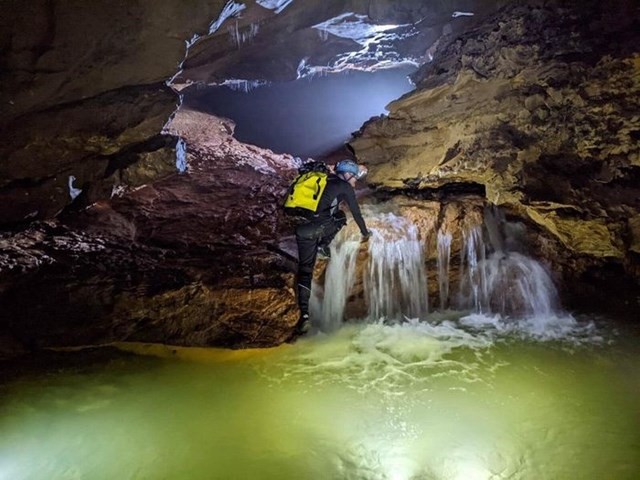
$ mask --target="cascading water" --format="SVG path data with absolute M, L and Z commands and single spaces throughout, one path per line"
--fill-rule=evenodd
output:
M 368 243 L 368 259 L 362 271 L 362 281 L 364 285 L 364 295 L 368 308 L 367 318 L 372 319 L 401 320 L 405 318 L 425 318 L 428 312 L 428 301 L 427 282 L 424 255 L 424 243 L 419 237 L 417 228 L 405 218 L 389 213 L 376 215 L 368 219 L 373 234 Z M 342 323 L 348 298 L 355 284 L 357 275 L 356 262 L 360 246 L 360 234 L 350 230 L 342 230 L 331 246 L 331 259 L 326 268 L 324 291 L 317 283 L 311 289 L 316 292 L 312 306 L 313 317 L 319 319 L 323 331 L 332 331 L 338 328 Z
M 464 309 L 469 309 L 480 313 L 488 311 L 486 285 L 486 269 L 485 246 L 482 235 L 482 229 L 478 225 L 467 232 L 463 232 L 463 241 L 464 245 L 460 253 L 460 260 L 461 270 L 458 300 L 458 307 Z
M 407 218 L 391 213 L 375 213 L 370 209 L 366 218 L 372 232 L 365 263 L 358 271 L 359 232 L 348 228 L 339 234 L 332 246 L 332 258 L 327 267 L 324 291 L 317 284 L 313 291 L 323 293 L 316 297 L 314 318 L 319 319 L 323 331 L 333 331 L 342 324 L 352 291 L 357 284 L 361 286 L 366 307 L 366 318 L 375 321 L 381 320 L 426 319 L 429 309 L 428 285 L 425 255 L 425 240 L 421 238 L 417 226 Z M 519 245 L 516 234 L 521 234 L 524 227 L 506 222 L 500 211 L 485 209 L 483 225 L 467 225 L 460 234 L 462 240 L 458 265 L 452 268 L 460 274 L 457 286 L 451 293 L 452 255 L 452 244 L 454 233 L 440 228 L 436 237 L 437 278 L 440 310 L 452 309 L 487 316 L 498 315 L 502 318 L 549 318 L 556 315 L 559 304 L 557 292 L 549 273 L 538 261 L 518 251 Z
M 559 305 L 557 291 L 549 274 L 537 260 L 515 251 L 510 251 L 505 245 L 515 246 L 515 240 L 508 234 L 509 224 L 492 211 L 485 210 L 485 230 L 478 226 L 463 235 L 464 246 L 461 252 L 461 265 L 464 271 L 460 278 L 460 285 L 457 308 L 483 313 L 508 315 L 523 318 L 553 316 L 556 312 Z M 486 231 L 490 242 L 485 242 L 483 231 Z
M 386 227 L 372 229 L 373 234 L 369 244 L 369 256 L 368 271 L 364 278 L 365 289 L 369 307 L 369 318 L 375 320 L 382 319 L 399 320 L 405 317 L 412 318 L 424 318 L 428 312 L 428 299 L 427 278 L 424 257 L 424 242 L 419 237 L 417 227 L 404 218 L 388 213 L 378 217 L 374 222 Z
M 450 233 L 446 233 L 439 231 L 437 236 L 438 266 L 438 279 L 439 289 L 440 309 L 443 310 L 448 307 L 449 287 L 449 273 L 452 235 Z
M 349 294 L 353 287 L 355 281 L 356 265 L 356 260 L 360 245 L 359 239 L 353 235 L 347 235 L 342 232 L 331 246 L 331 260 L 327 265 L 324 290 L 320 288 L 315 281 L 311 292 L 323 291 L 323 296 L 314 295 L 310 306 L 314 318 L 319 318 L 323 331 L 332 331 L 337 329 L 342 323 Z

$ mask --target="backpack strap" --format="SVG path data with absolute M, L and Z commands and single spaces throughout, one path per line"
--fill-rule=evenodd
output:
M 318 176 L 318 177 L 316 180 L 316 192 L 313 196 L 313 200 L 317 200 L 319 195 L 320 195 L 321 189 L 321 182 L 322 178 Z

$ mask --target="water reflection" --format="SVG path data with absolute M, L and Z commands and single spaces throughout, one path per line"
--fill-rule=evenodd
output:
M 449 316 L 426 323 L 352 325 L 328 336 L 320 334 L 291 346 L 254 352 L 235 352 L 126 345 L 155 356 L 143 357 L 112 353 L 92 363 L 85 352 L 66 356 L 67 366 L 55 366 L 42 373 L 23 375 L 3 385 L 0 427 L 0 479 L 220 478 L 293 479 L 480 479 L 601 478 L 636 479 L 640 470 L 640 350 L 631 342 L 580 322 L 551 341 L 542 341 L 524 325 L 518 334 L 474 321 Z

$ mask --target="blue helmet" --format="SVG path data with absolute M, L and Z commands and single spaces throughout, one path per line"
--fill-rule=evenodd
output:
M 349 159 L 345 159 L 338 162 L 335 167 L 335 173 L 350 173 L 356 176 L 359 176 L 360 170 L 356 162 Z

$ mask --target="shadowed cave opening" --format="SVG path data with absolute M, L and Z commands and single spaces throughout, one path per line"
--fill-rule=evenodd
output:
M 183 107 L 231 119 L 236 123 L 235 136 L 239 141 L 270 149 L 277 153 L 287 153 L 302 157 L 318 157 L 326 155 L 338 148 L 371 117 L 387 113 L 386 105 L 414 88 L 408 76 L 415 71 L 415 67 L 404 66 L 371 72 L 355 71 L 301 79 L 289 82 L 267 84 L 246 91 L 225 86 L 213 87 L 192 86 L 184 92 Z

